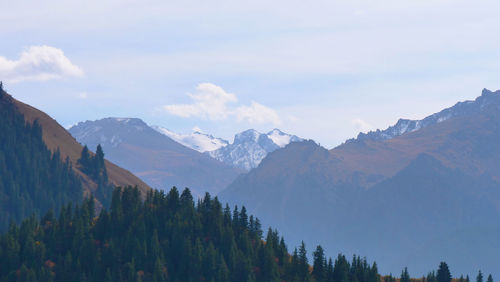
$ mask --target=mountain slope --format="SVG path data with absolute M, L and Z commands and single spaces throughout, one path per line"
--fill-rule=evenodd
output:
M 252 129 L 250 129 L 235 135 L 234 142 L 217 150 L 208 152 L 209 155 L 218 160 L 229 165 L 248 171 L 253 168 L 257 167 L 262 160 L 267 154 L 285 146 L 291 142 L 301 142 L 303 139 L 296 136 L 287 134 L 282 132 L 278 129 L 275 129 L 266 134 L 260 133 Z
M 469 253 L 477 255 L 469 258 L 479 265 L 491 265 L 490 261 L 500 261 L 498 254 L 481 257 L 477 251 L 473 252 L 466 242 L 477 242 L 476 238 L 469 237 L 473 230 L 498 230 L 500 220 L 500 128 L 500 92 L 485 91 L 473 102 L 459 103 L 452 113 L 446 112 L 449 118 L 429 124 L 417 130 L 381 140 L 358 138 L 328 151 L 311 142 L 295 143 L 268 155 L 257 168 L 241 176 L 220 194 L 221 199 L 240 204 L 245 204 L 250 211 L 262 218 L 264 223 L 277 227 L 292 240 L 306 239 L 309 244 L 321 243 L 334 252 L 362 253 L 374 258 L 383 265 L 393 266 L 383 272 L 394 272 L 407 264 L 412 270 L 423 271 L 440 260 L 452 260 L 445 254 Z M 498 245 L 485 233 L 484 240 L 475 244 L 479 250 Z M 456 263 L 457 271 L 471 271 L 471 266 L 458 257 Z M 452 233 L 454 240 L 460 240 L 453 250 L 446 249 L 446 240 Z M 431 254 L 425 257 L 415 255 L 422 253 Z M 500 274 L 494 267 L 487 270 Z
M 62 161 L 59 152 L 51 152 L 45 144 L 42 138 L 42 129 L 38 123 L 26 123 L 23 116 L 17 109 L 11 96 L 4 92 L 0 84 L 0 133 L 0 181 L 0 232 L 6 231 L 10 222 L 18 223 L 25 218 L 33 214 L 40 215 L 44 214 L 51 208 L 55 213 L 63 206 L 69 203 L 80 203 L 83 197 L 82 183 L 79 178 L 74 172 L 69 161 Z
M 86 144 L 91 148 L 101 144 L 108 158 L 133 172 L 153 187 L 166 190 L 173 186 L 182 187 L 189 187 L 195 195 L 200 196 L 206 191 L 215 194 L 225 187 L 236 178 L 240 171 L 180 144 L 153 129 L 141 120 L 133 118 L 106 118 L 102 120 L 81 122 L 68 130 L 81 144 Z
M 190 134 L 181 134 L 173 132 L 165 128 L 158 126 L 152 126 L 152 128 L 174 140 L 179 143 L 187 147 L 200 152 L 213 151 L 225 146 L 229 144 L 229 142 L 223 139 L 214 137 L 211 135 L 196 131 Z
M 63 160 L 68 157 L 73 164 L 73 168 L 77 174 L 82 177 L 84 188 L 87 194 L 97 188 L 96 184 L 89 178 L 75 165 L 80 157 L 81 152 L 83 148 L 65 129 L 49 116 L 41 111 L 31 106 L 16 100 L 13 100 L 20 113 L 24 115 L 26 121 L 31 122 L 37 119 L 43 130 L 43 139 L 48 148 L 53 151 L 59 149 Z M 108 174 L 109 181 L 113 184 L 119 186 L 138 186 L 139 190 L 144 194 L 151 188 L 130 172 L 122 168 L 107 160 L 105 163 Z

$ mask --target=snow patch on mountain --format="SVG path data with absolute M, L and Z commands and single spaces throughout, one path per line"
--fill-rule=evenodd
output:
M 112 117 L 110 118 L 106 118 L 96 121 L 90 121 L 80 122 L 68 129 L 68 130 L 76 140 L 87 140 L 90 138 L 97 138 L 98 142 L 104 147 L 110 147 L 117 148 L 123 141 L 121 137 L 121 133 L 117 126 L 126 126 L 130 128 L 132 127 L 139 131 L 145 130 L 148 126 L 148 125 L 138 118 L 116 118 Z M 111 126 L 116 129 L 112 134 L 109 130 Z
M 158 126 L 152 126 L 152 128 L 161 133 L 169 137 L 179 143 L 187 147 L 195 150 L 200 152 L 213 151 L 225 146 L 226 146 L 230 143 L 223 139 L 214 137 L 214 136 L 197 131 L 187 134 L 182 134 L 174 132 L 166 128 Z
M 473 101 L 468 101 L 460 102 L 451 107 L 426 117 L 424 119 L 420 120 L 399 119 L 395 125 L 391 126 L 384 130 L 371 131 L 367 133 L 359 133 L 356 139 L 347 140 L 347 142 L 352 142 L 356 141 L 369 140 L 381 141 L 391 139 L 407 133 L 416 131 L 422 128 L 435 124 L 440 123 L 455 117 L 477 114 L 488 111 L 497 111 L 500 104 L 500 90 L 493 92 L 487 89 L 483 89 L 482 95 L 477 98 Z
M 253 129 L 250 129 L 237 134 L 236 133 L 233 143 L 213 151 L 207 152 L 210 156 L 229 165 L 243 169 L 248 171 L 253 168 L 257 167 L 267 154 L 285 146 L 291 142 L 298 142 L 303 141 L 303 139 L 294 135 L 284 133 L 278 129 L 275 129 L 265 134 L 259 132 Z

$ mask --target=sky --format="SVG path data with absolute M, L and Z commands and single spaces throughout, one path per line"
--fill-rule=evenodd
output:
M 429 0 L 409 1 L 293 1 L 135 1 L 127 0 L 93 1 L 5 1 L 1 0 L 0 23 L 0 78 L 11 95 L 46 112 L 67 128 L 80 121 L 112 117 L 137 117 L 152 125 L 159 125 L 180 133 L 198 130 L 232 141 L 235 133 L 251 128 L 264 132 L 277 128 L 332 148 L 363 131 L 386 128 L 401 118 L 419 119 L 463 100 L 470 100 L 480 95 L 482 88 L 500 90 L 500 1 Z

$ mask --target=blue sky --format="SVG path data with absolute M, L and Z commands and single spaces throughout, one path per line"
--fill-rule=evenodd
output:
M 112 116 L 141 118 L 150 124 L 163 126 L 178 132 L 189 132 L 196 126 L 205 132 L 231 140 L 234 133 L 250 128 L 267 131 L 275 127 L 302 137 L 314 139 L 330 149 L 361 131 L 386 127 L 396 122 L 398 118 L 421 118 L 461 100 L 474 99 L 483 88 L 500 89 L 500 4 L 496 1 L 426 1 L 151 1 L 20 1 L 3 2 L 0 17 L 0 78 L 15 97 L 45 111 L 66 127 L 80 121 Z

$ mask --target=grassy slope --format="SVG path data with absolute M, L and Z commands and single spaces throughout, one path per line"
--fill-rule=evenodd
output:
M 28 122 L 32 122 L 37 119 L 41 125 L 43 130 L 43 138 L 49 149 L 53 151 L 57 150 L 58 147 L 64 160 L 67 156 L 74 165 L 73 167 L 77 174 L 82 177 L 85 193 L 86 194 L 96 189 L 96 184 L 77 168 L 76 164 L 82 150 L 82 146 L 56 121 L 42 111 L 14 99 L 14 102 L 18 109 L 25 117 Z M 143 195 L 151 188 L 137 177 L 130 172 L 106 160 L 106 166 L 110 182 L 118 186 L 124 186 L 128 185 L 137 186 Z

